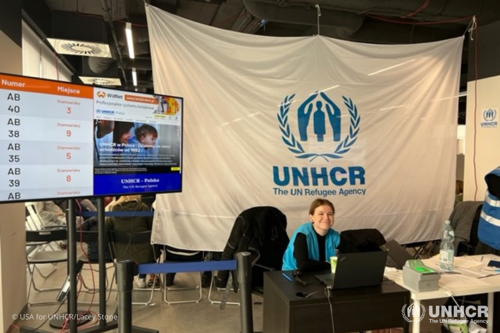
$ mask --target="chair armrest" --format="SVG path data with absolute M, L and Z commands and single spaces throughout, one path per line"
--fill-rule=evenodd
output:
M 257 267 L 258 267 L 268 271 L 275 271 L 275 268 L 274 268 L 270 266 L 266 266 L 261 264 L 257 264 L 257 263 L 252 266 Z

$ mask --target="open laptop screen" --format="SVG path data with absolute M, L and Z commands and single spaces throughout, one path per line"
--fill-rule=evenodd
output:
M 347 253 L 343 254 L 339 254 L 335 273 L 316 275 L 316 278 L 326 285 L 328 287 L 334 289 L 341 289 L 372 286 L 380 285 L 383 279 L 387 257 L 387 251 L 375 251 L 373 252 Z

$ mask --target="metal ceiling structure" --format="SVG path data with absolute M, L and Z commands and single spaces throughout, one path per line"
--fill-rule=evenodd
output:
M 500 20 L 500 2 L 495 0 L 472 1 L 468 0 L 312 0 L 148 0 L 149 4 L 184 18 L 219 28 L 250 34 L 274 36 L 307 36 L 319 34 L 339 39 L 366 43 L 395 44 L 420 43 L 456 37 L 465 34 L 475 15 L 479 26 Z M 74 68 L 76 76 L 120 77 L 122 88 L 149 92 L 153 90 L 152 69 L 144 0 L 23 0 L 23 17 L 44 37 L 86 42 L 96 42 L 109 44 L 113 58 L 104 58 L 79 54 L 61 56 Z M 132 22 L 134 34 L 135 59 L 129 59 L 124 31 L 126 22 Z M 466 85 L 468 42 L 464 46 L 461 89 L 465 90 Z M 138 75 L 138 87 L 132 87 L 131 68 L 136 68 Z M 96 49 L 68 46 L 78 51 Z

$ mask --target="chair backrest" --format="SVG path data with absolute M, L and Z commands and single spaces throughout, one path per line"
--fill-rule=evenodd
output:
M 479 241 L 477 234 L 478 230 L 479 219 L 483 202 L 484 201 L 465 201 L 457 204 L 450 215 L 449 219 L 451 223 L 451 225 L 455 232 L 455 240 L 454 242 L 456 254 L 458 253 L 460 243 L 467 243 L 468 248 L 466 252 L 468 254 L 473 254 L 476 246 Z
M 33 242 L 51 242 L 56 241 L 67 240 L 67 229 L 46 229 L 44 230 L 26 230 L 26 242 L 30 243 Z
M 205 256 L 203 251 L 196 251 L 180 249 L 163 244 L 161 247 L 165 254 L 165 261 L 195 261 L 202 260 Z
M 33 202 L 25 202 L 26 222 L 26 229 L 29 230 L 39 230 L 44 228 L 43 222 L 42 221 L 37 213 Z
M 369 252 L 380 251 L 380 246 L 384 245 L 386 242 L 385 238 L 378 229 L 370 228 L 366 228 L 364 229 L 356 229 L 346 230 L 341 232 L 341 243 L 339 247 L 339 252 L 345 253 L 362 252 Z
M 476 211 L 472 224 L 471 229 L 470 235 L 470 239 L 469 243 L 475 247 L 478 243 L 479 242 L 478 233 L 478 228 L 482 205 L 480 205 Z

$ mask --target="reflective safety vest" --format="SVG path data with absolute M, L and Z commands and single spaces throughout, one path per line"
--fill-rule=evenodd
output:
M 495 249 L 500 250 L 500 198 L 493 195 L 487 190 L 485 201 L 484 201 L 480 217 L 478 229 L 478 237 L 481 242 Z M 492 185 L 488 183 L 488 179 L 492 177 L 500 177 L 500 168 L 497 168 L 489 173 L 485 178 L 488 186 Z

